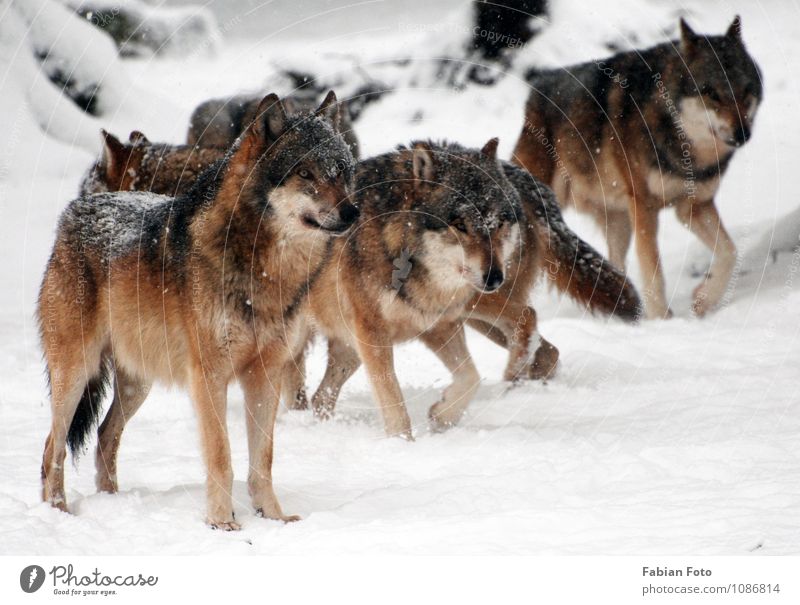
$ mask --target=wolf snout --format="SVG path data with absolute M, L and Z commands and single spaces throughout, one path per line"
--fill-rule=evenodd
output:
M 484 292 L 494 292 L 502 285 L 504 278 L 503 272 L 493 267 L 483 276 L 484 284 Z
M 735 146 L 739 146 L 743 145 L 748 141 L 751 136 L 751 130 L 749 126 L 743 124 L 735 129 L 733 137 L 733 142 Z
M 326 231 L 336 234 L 341 234 L 348 230 L 358 218 L 360 214 L 358 208 L 348 203 L 342 203 L 337 209 L 331 210 L 326 214 L 323 220 L 319 221 L 321 228 Z
M 340 221 L 348 225 L 349 226 L 356 222 L 356 221 L 360 215 L 360 210 L 352 204 L 348 203 L 343 203 L 339 206 L 338 210 Z

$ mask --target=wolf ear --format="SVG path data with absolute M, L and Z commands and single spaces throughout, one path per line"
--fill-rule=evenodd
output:
M 742 37 L 742 33 L 741 29 L 742 27 L 740 15 L 736 15 L 733 21 L 729 27 L 725 35 L 729 39 L 741 43 L 743 42 Z
M 493 160 L 497 160 L 497 151 L 499 140 L 497 137 L 494 137 L 485 144 L 481 150 L 481 154 L 487 158 Z
M 418 181 L 432 181 L 435 176 L 435 163 L 431 147 L 427 143 L 417 142 L 412 147 L 413 154 L 412 159 L 413 177 Z
M 330 90 L 323 101 L 319 108 L 315 111 L 315 115 L 322 117 L 330 121 L 333 126 L 335 131 L 339 133 L 340 127 L 340 109 L 335 92 Z
M 239 139 L 239 148 L 231 162 L 232 165 L 241 164 L 247 165 L 265 152 L 270 142 L 277 140 L 283 133 L 286 127 L 287 116 L 279 98 L 276 94 L 272 93 L 263 98 L 258 105 L 253 118 Z
M 122 170 L 125 166 L 127 153 L 124 144 L 116 137 L 105 130 L 101 128 L 101 134 L 103 141 L 103 152 L 101 162 L 107 173 L 115 173 Z
M 681 49 L 683 53 L 688 54 L 693 49 L 694 45 L 698 38 L 697 34 L 694 31 L 682 17 L 680 23 Z
M 142 132 L 137 130 L 132 130 L 129 136 L 129 142 L 134 145 L 139 144 L 146 144 L 150 142 L 147 138 Z
M 284 131 L 286 127 L 287 116 L 284 108 L 278 96 L 274 93 L 270 93 L 261 100 L 256 111 L 254 119 L 250 127 L 252 131 L 260 140 L 275 139 L 279 138 Z

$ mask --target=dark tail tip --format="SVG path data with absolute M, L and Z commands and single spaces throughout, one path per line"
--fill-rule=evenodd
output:
M 599 300 L 594 305 L 594 297 L 589 301 L 589 305 L 592 310 L 598 310 L 628 322 L 635 323 L 643 317 L 643 307 L 642 302 L 634 286 L 626 276 L 615 268 L 608 261 L 603 260 L 601 269 L 598 276 L 597 292 Z
M 89 434 L 97 424 L 102 407 L 103 399 L 110 383 L 111 368 L 109 361 L 103 360 L 98 375 L 90 379 L 82 395 L 70 425 L 67 435 L 67 443 L 73 458 L 77 458 L 83 451 Z

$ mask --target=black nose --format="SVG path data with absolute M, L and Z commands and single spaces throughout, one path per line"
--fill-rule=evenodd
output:
M 503 272 L 493 267 L 484 276 L 484 290 L 487 292 L 493 292 L 501 286 L 504 280 Z
M 734 134 L 734 140 L 737 145 L 742 145 L 748 141 L 751 136 L 751 132 L 750 128 L 746 125 L 742 125 L 738 128 L 737 128 Z
M 339 212 L 340 220 L 348 225 L 354 223 L 358 218 L 360 214 L 359 209 L 355 206 L 348 203 L 343 203 L 339 208 Z

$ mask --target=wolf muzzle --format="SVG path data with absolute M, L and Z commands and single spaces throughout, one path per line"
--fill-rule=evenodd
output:
M 504 280 L 503 272 L 492 266 L 489 271 L 483 276 L 484 283 L 483 290 L 486 292 L 494 292 L 501 286 Z
M 743 124 L 736 128 L 733 138 L 734 145 L 738 147 L 744 145 L 750 138 L 752 133 L 750 127 L 744 124 Z
M 340 235 L 346 231 L 356 222 L 360 215 L 359 209 L 350 203 L 342 202 L 335 210 L 331 210 L 319 224 L 319 228 L 336 235 Z

